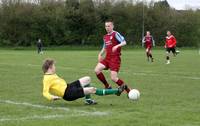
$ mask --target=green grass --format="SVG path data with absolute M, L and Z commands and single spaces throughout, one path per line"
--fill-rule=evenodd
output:
M 89 51 L 47 51 L 42 55 L 38 55 L 34 50 L 0 50 L 0 126 L 77 126 L 200 126 L 200 56 L 196 50 L 181 50 L 180 55 L 171 58 L 171 65 L 165 65 L 165 52 L 162 50 L 156 50 L 153 52 L 155 59 L 155 63 L 150 63 L 146 62 L 144 50 L 136 50 L 124 50 L 122 56 L 122 66 L 119 76 L 128 84 L 133 88 L 139 89 L 141 93 L 141 97 L 139 101 L 135 102 L 128 100 L 126 94 L 119 97 L 115 96 L 102 96 L 102 97 L 93 95 L 93 98 L 100 104 L 93 106 L 85 106 L 82 99 L 72 102 L 67 102 L 63 100 L 52 102 L 46 100 L 42 95 L 42 76 L 41 65 L 43 60 L 48 57 L 54 58 L 57 62 L 57 74 L 62 77 L 68 82 L 75 80 L 83 76 L 88 75 L 92 77 L 93 85 L 100 88 L 103 87 L 94 74 L 93 70 L 97 62 L 97 57 L 98 51 L 93 50 Z M 109 71 L 103 71 L 114 88 L 116 85 L 109 79 Z M 32 105 L 39 105 L 45 107 L 53 107 L 53 109 L 43 108 L 28 105 L 25 103 L 29 103 Z M 55 109 L 61 106 L 61 109 Z M 63 108 L 67 108 L 69 110 L 64 110 Z M 5 100 L 11 101 L 12 103 L 9 102 Z

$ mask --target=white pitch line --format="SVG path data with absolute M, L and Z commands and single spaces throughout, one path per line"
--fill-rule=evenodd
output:
M 19 102 L 8 100 L 0 100 L 0 103 L 11 104 L 13 105 L 26 106 L 34 108 L 45 109 L 56 110 L 60 110 L 69 112 L 71 112 L 69 111 L 74 112 L 78 114 L 79 112 L 79 115 L 88 115 L 99 116 L 108 115 L 109 113 L 110 112 L 105 112 L 95 111 L 91 112 L 82 110 L 71 109 L 64 107 L 53 107 L 42 105 L 29 103 L 27 102 Z
M 0 100 L 0 103 L 4 103 L 16 105 L 20 105 L 21 107 L 21 105 L 26 106 L 37 108 L 45 109 L 58 110 L 69 111 L 69 109 L 68 108 L 60 107 L 53 107 L 41 105 L 28 103 L 29 102 L 17 102 L 9 100 Z
M 61 118 L 65 116 L 63 115 L 59 115 L 55 114 L 57 115 L 37 115 L 29 116 L 18 118 L 2 118 L 1 117 L 0 122 L 4 122 L 17 121 L 23 121 L 30 120 L 34 120 L 41 119 L 39 120 L 45 119 L 49 120 L 47 119 L 57 118 Z
M 195 80 L 200 80 L 200 77 L 188 76 L 184 76 L 176 75 L 172 74 L 171 77 L 176 78 L 188 79 Z M 134 75 L 148 76 L 158 76 L 156 77 L 162 76 L 160 74 L 150 73 L 131 73 Z
M 34 120 L 39 120 L 37 119 L 42 120 L 44 119 L 47 120 L 55 118 L 59 118 L 72 117 L 88 116 L 90 115 L 95 116 L 95 115 L 97 116 L 101 116 L 102 114 L 102 116 L 106 115 L 98 112 L 89 113 L 91 112 L 85 112 L 83 113 L 79 113 L 68 115 L 70 114 L 64 115 L 59 114 L 51 115 L 38 115 L 28 116 L 16 118 L 17 117 L 9 118 L 0 118 L 0 122 L 4 122 L 17 121 L 21 121 Z

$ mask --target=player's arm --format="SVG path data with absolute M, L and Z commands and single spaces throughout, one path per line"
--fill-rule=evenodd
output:
M 142 42 L 142 47 L 144 47 L 144 43 L 146 43 L 145 38 L 146 37 L 143 37 Z
M 176 47 L 176 42 L 177 44 L 176 40 L 175 36 L 174 38 L 173 36 L 173 47 Z
M 125 40 L 116 46 L 121 47 L 126 45 L 126 41 Z
M 152 38 L 153 46 L 155 46 L 155 41 L 152 35 Z
M 105 44 L 104 44 L 102 49 L 99 53 L 98 56 L 98 60 L 99 62 L 103 60 L 103 56 L 105 52 Z
M 167 38 L 165 42 L 164 48 L 167 48 Z
M 50 94 L 49 91 L 50 85 L 48 84 L 44 84 L 43 91 L 43 96 L 49 100 L 57 100 L 61 99 L 61 97 Z
M 113 47 L 112 51 L 115 52 L 117 49 L 118 48 L 126 45 L 126 42 L 123 36 L 117 32 L 115 35 L 115 37 L 119 43 L 119 44 Z
M 145 38 L 146 37 L 143 37 L 142 42 L 142 43 L 146 43 Z

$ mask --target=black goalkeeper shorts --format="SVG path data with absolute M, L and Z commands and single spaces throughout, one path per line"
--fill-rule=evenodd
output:
M 166 50 L 168 53 L 172 52 L 173 54 L 177 52 L 176 51 L 175 47 L 171 48 L 166 48 Z
M 79 98 L 81 98 L 85 96 L 84 93 L 84 92 L 79 80 L 75 81 L 69 84 L 67 84 L 67 87 L 64 94 L 63 99 L 67 101 L 71 101 L 75 100 Z

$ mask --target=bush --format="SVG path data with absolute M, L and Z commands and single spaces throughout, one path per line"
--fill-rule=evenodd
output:
M 107 19 L 113 19 L 115 23 L 115 29 L 125 36 L 128 44 L 133 45 L 141 45 L 143 21 L 143 6 L 144 8 L 144 31 L 150 30 L 156 41 L 156 45 L 164 46 L 166 31 L 169 30 L 174 34 L 178 42 L 178 46 L 195 46 L 199 45 L 200 27 L 200 10 L 194 11 L 190 10 L 184 11 L 178 11 L 169 7 L 168 1 L 163 1 L 151 4 L 147 6 L 140 2 L 135 4 L 123 1 L 114 4 L 109 1 L 102 2 L 90 0 L 68 0 L 64 1 L 44 0 L 38 3 L 25 2 L 22 0 L 7 0 L 2 2 L 0 8 L 0 45 L 19 46 L 34 46 L 38 38 L 41 38 L 45 46 L 56 45 L 56 46 L 67 45 L 99 45 L 102 41 L 102 37 L 105 33 L 104 26 L 104 21 Z

